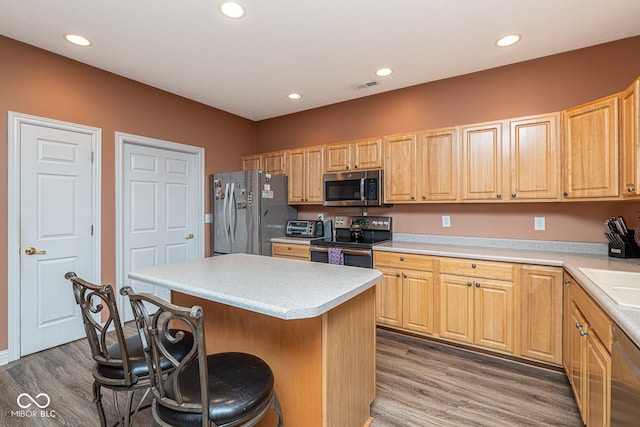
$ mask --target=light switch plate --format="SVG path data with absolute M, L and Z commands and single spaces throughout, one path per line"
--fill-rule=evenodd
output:
M 205 223 L 207 224 L 212 223 L 212 214 L 208 213 L 210 214 L 205 214 Z
M 442 216 L 442 227 L 451 227 L 451 225 L 450 216 L 446 215 L 444 216 Z
M 545 217 L 534 217 L 534 230 L 539 231 L 544 231 L 546 228 L 546 224 Z

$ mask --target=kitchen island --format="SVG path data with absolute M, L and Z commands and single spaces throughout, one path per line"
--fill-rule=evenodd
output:
M 267 362 L 274 372 L 276 389 L 282 406 L 285 426 L 360 427 L 371 424 L 369 409 L 375 395 L 375 310 L 374 287 L 381 279 L 381 272 L 373 270 L 243 254 L 232 254 L 187 262 L 138 269 L 128 274 L 135 291 L 137 281 L 172 289 L 173 303 L 183 306 L 202 305 L 205 315 L 205 338 L 208 353 L 239 351 L 254 354 Z M 270 413 L 259 425 L 276 425 Z

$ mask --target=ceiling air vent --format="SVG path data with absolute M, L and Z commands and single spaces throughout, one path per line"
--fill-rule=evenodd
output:
M 370 87 L 378 85 L 379 84 L 375 81 L 365 83 L 352 85 L 354 86 L 352 87 L 357 90 L 365 89 Z

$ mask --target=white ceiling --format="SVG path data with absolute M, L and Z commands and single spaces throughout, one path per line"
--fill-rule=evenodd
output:
M 261 120 L 396 89 L 633 36 L 640 34 L 640 0 L 242 0 L 248 14 L 241 20 L 230 20 L 219 13 L 217 0 L 0 0 L 0 34 L 252 120 Z M 523 34 L 523 41 L 510 48 L 495 48 L 494 41 L 501 36 L 513 32 Z M 80 33 L 94 42 L 90 48 L 74 47 L 62 39 L 63 33 Z M 395 73 L 385 78 L 375 77 L 375 70 L 384 66 L 393 68 Z M 352 86 L 376 80 L 380 85 L 358 90 Z M 290 101 L 285 95 L 294 91 L 303 94 L 302 100 Z

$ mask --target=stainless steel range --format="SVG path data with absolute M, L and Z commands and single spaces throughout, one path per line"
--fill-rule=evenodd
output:
M 313 240 L 310 246 L 311 260 L 315 262 L 331 263 L 368 268 L 373 268 L 373 246 L 391 240 L 392 236 L 392 217 L 364 216 L 336 216 L 334 221 L 335 227 L 335 237 L 327 236 L 323 239 Z

